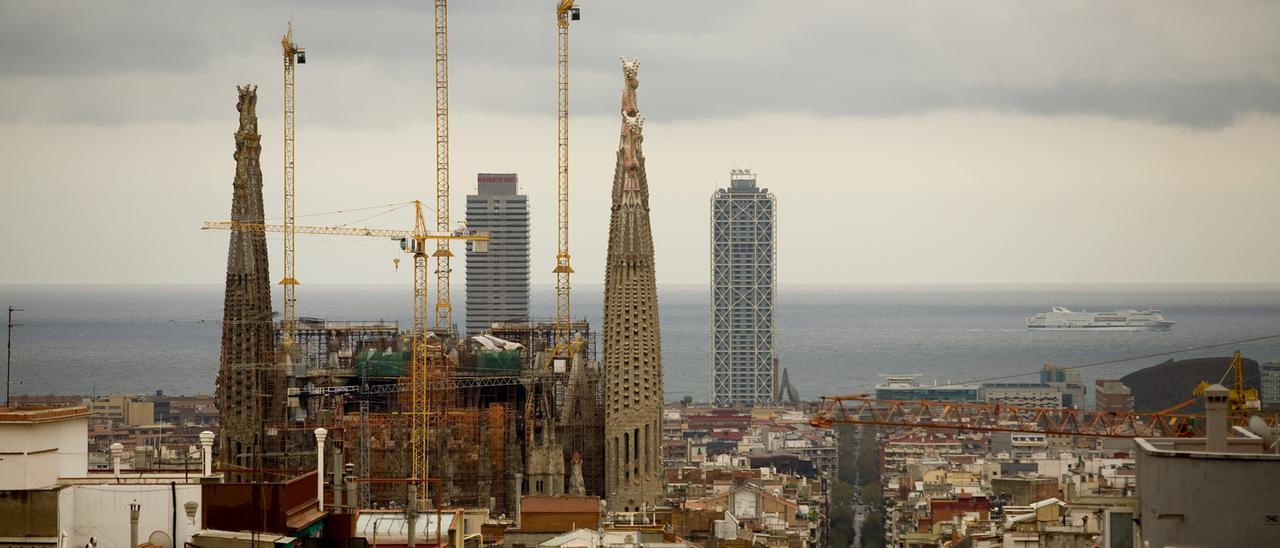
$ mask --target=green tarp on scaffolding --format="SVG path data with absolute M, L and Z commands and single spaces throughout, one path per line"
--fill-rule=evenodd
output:
M 480 370 L 491 371 L 519 371 L 521 368 L 521 354 L 519 350 L 482 350 L 477 353 L 477 367 Z
M 357 375 L 373 377 L 402 377 L 407 375 L 407 361 L 410 353 L 404 352 L 391 352 L 365 351 L 358 354 L 355 359 L 355 367 Z

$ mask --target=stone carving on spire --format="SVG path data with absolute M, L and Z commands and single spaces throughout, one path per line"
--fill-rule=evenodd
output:
M 643 136 L 642 132 L 644 120 L 643 116 L 638 115 L 632 116 L 624 114 L 623 119 L 623 131 L 622 144 L 624 175 L 623 191 L 635 191 L 639 189 L 640 152 L 640 146 L 643 141 Z
M 621 56 L 624 78 L 624 87 L 621 103 L 621 118 L 622 116 L 620 147 L 623 159 L 623 191 L 639 191 L 640 146 L 643 141 L 642 133 L 644 118 L 639 114 L 636 93 L 638 86 L 638 59 L 628 59 Z
M 621 104 L 621 111 L 624 116 L 636 116 L 638 113 L 638 108 L 636 96 L 636 90 L 638 86 L 638 80 L 637 76 L 639 63 L 638 59 L 633 59 L 629 60 L 624 57 L 621 57 L 624 75 L 624 87 Z
M 239 116 L 239 127 L 234 136 L 236 148 L 233 157 L 236 161 L 236 174 L 233 185 L 248 185 L 254 178 L 253 169 L 259 169 L 258 162 L 261 146 L 256 113 L 256 85 L 237 86 L 238 99 L 236 105 Z M 261 181 L 260 173 L 256 180 Z

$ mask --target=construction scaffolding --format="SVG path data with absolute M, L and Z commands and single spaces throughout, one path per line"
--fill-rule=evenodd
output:
M 307 411 L 305 426 L 289 430 L 292 439 L 319 425 L 330 429 L 354 459 L 352 471 L 358 487 L 356 505 L 366 508 L 390 508 L 405 504 L 405 482 L 427 483 L 434 491 L 424 498 L 455 507 L 488 508 L 496 514 L 514 514 L 517 473 L 525 477 L 524 493 L 567 494 L 569 463 L 579 456 L 585 495 L 603 493 L 602 394 L 598 364 L 586 358 L 586 336 L 575 345 L 581 354 L 564 373 L 541 367 L 527 367 L 529 347 L 514 351 L 514 369 L 485 360 L 493 350 L 471 342 L 436 333 L 427 344 L 428 381 L 417 389 L 428 393 L 428 479 L 413 475 L 409 447 L 413 386 L 408 371 L 409 353 L 397 351 L 405 336 L 382 337 L 384 324 L 351 322 L 315 322 L 336 329 L 308 331 L 306 322 L 299 322 L 299 340 L 304 351 L 304 360 L 318 365 L 307 369 L 306 384 L 290 391 Z M 525 330 L 525 340 L 540 341 L 544 350 L 552 341 L 554 324 L 546 322 L 545 331 Z M 580 327 L 583 335 L 591 335 L 585 321 Z
M 556 341 L 556 322 L 552 319 L 536 319 L 538 320 L 495 322 L 491 327 L 490 333 L 496 337 L 523 345 L 527 351 L 524 357 L 524 367 L 530 369 L 540 368 L 546 366 L 538 360 L 539 353 L 547 353 L 554 349 Z M 598 338 L 586 320 L 576 320 L 569 323 L 571 340 L 581 338 L 585 343 L 586 359 L 596 362 Z

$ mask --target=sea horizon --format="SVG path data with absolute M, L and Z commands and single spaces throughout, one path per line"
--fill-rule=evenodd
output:
M 1280 325 L 1280 284 L 1248 282 L 1222 283 L 1098 284 L 963 284 L 781 283 L 778 288 L 777 343 L 779 361 L 804 398 L 870 391 L 883 374 L 919 373 L 923 383 L 961 382 L 996 377 L 1031 380 L 1045 363 L 1068 367 L 1164 352 L 1179 352 L 1174 358 L 1230 355 L 1232 349 L 1185 350 L 1228 341 L 1271 335 Z M 0 306 L 13 305 L 26 310 L 14 318 L 23 325 L 14 329 L 14 394 L 72 394 L 137 393 L 206 394 L 213 391 L 219 351 L 222 284 L 0 284 Z M 709 366 L 709 287 L 700 283 L 664 283 L 658 285 L 666 400 L 708 400 Z M 299 288 L 298 315 L 336 320 L 383 320 L 408 325 L 408 288 L 401 284 L 308 284 Z M 1075 309 L 1160 308 L 1175 325 L 1168 333 L 1034 333 L 1025 329 L 1025 317 L 1057 305 Z M 575 284 L 573 315 L 599 327 L 603 292 L 602 284 Z M 1127 360 L 1081 371 L 1091 391 L 1094 378 L 1114 378 L 1164 360 Z M 532 284 L 532 316 L 542 318 L 553 315 L 554 293 L 552 284 Z M 1241 345 L 1247 356 L 1262 362 L 1280 356 L 1280 341 L 1270 339 Z M 454 285 L 455 324 L 463 324 L 465 290 Z M 275 307 L 279 310 L 280 291 L 274 291 Z

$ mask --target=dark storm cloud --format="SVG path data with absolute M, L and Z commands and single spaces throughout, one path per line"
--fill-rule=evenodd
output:
M 1222 127 L 1244 112 L 1280 112 L 1280 40 L 1273 31 L 1280 8 L 1270 3 L 1031 5 L 1022 4 L 675 1 L 613 2 L 584 0 L 583 18 L 572 27 L 573 112 L 603 115 L 617 109 L 618 54 L 641 57 L 641 108 L 654 119 L 686 119 L 784 111 L 867 116 L 908 115 L 943 109 L 983 109 L 1047 114 L 1093 114 L 1199 127 Z M 432 18 L 428 2 L 362 3 L 199 3 L 7 2 L 0 6 L 0 83 L 32 95 L 17 105 L 10 95 L 0 108 L 0 118 L 119 124 L 141 119 L 202 119 L 226 114 L 207 90 L 239 81 L 278 80 L 278 37 L 292 16 L 299 41 L 310 50 L 309 86 L 313 124 L 375 125 L 428 115 L 430 98 L 432 71 Z M 450 10 L 451 100 L 460 109 L 547 114 L 554 106 L 554 30 L 551 1 L 454 2 Z M 98 97 L 59 91 L 59 85 L 83 86 Z

